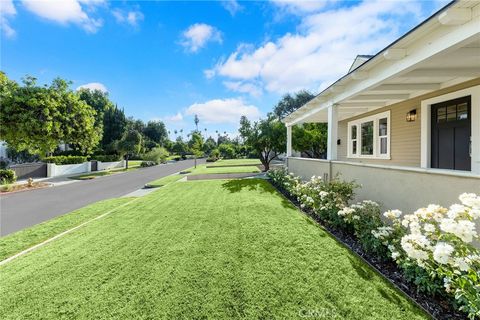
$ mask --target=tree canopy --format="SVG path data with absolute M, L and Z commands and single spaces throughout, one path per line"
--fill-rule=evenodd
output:
M 75 147 L 84 152 L 89 152 L 97 145 L 101 135 L 101 128 L 95 127 L 96 112 L 93 108 L 79 98 L 77 94 L 69 88 L 70 83 L 60 78 L 54 79 L 50 86 L 37 86 L 35 77 L 27 77 L 23 79 L 23 85 L 18 84 L 7 77 L 4 73 L 0 73 L 0 90 L 2 105 L 0 112 L 0 139 L 4 140 L 12 147 L 18 151 L 26 151 L 36 154 L 44 155 L 55 150 L 59 143 L 74 143 Z
M 298 109 L 306 103 L 315 97 L 314 95 L 309 92 L 305 90 L 302 90 L 292 95 L 288 94 L 284 95 L 280 101 L 274 106 L 273 112 L 275 116 L 279 119 L 281 119 Z
M 253 124 L 248 121 L 243 120 L 239 130 L 246 145 L 250 147 L 259 158 L 264 167 L 265 171 L 269 170 L 270 163 L 273 159 L 277 158 L 279 154 L 285 152 L 286 146 L 286 127 L 277 118 L 271 115 L 266 118 L 253 123 Z
M 163 145 L 168 138 L 167 130 L 164 123 L 160 121 L 149 121 L 143 130 L 144 135 L 151 140 L 156 143 Z

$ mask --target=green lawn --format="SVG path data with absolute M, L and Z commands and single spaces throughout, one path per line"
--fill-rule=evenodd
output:
M 117 206 L 127 202 L 132 199 L 126 198 L 119 198 L 101 201 L 58 217 L 52 219 L 31 227 L 22 230 L 4 237 L 0 238 L 0 261 L 50 238 L 62 232 L 78 225 L 88 220 L 100 215 Z
M 259 170 L 256 166 L 239 166 L 235 167 L 233 166 L 223 167 L 219 167 L 207 168 L 207 164 L 203 164 L 201 165 L 197 165 L 197 168 L 193 168 L 189 170 L 191 170 L 191 175 L 205 174 L 228 173 L 255 173 L 260 172 L 260 168 Z
M 223 159 L 212 163 L 207 163 L 207 165 L 212 166 L 222 166 L 249 165 L 261 165 L 261 163 L 259 159 Z
M 164 186 L 173 182 L 175 182 L 185 177 L 187 175 L 175 174 L 173 175 L 167 176 L 153 181 L 148 183 L 149 186 L 154 187 L 160 187 Z
M 302 319 L 307 314 L 317 314 L 317 319 L 427 319 L 424 314 L 349 251 L 327 235 L 316 223 L 304 216 L 263 180 L 221 180 L 172 183 L 119 209 L 116 213 L 95 221 L 22 257 L 0 267 L 0 319 L 7 319 L 113 319 Z

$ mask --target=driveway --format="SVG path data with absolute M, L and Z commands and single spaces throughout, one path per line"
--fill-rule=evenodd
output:
M 141 188 L 148 182 L 194 166 L 194 160 L 185 160 L 180 162 L 145 168 L 124 173 L 101 177 L 96 179 L 80 181 L 73 183 L 42 189 L 4 195 L 0 196 L 0 237 L 77 209 L 98 201 L 122 196 Z M 206 160 L 198 160 L 198 163 L 204 163 Z

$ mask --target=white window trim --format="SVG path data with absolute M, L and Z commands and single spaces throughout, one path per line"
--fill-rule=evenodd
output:
M 391 125 L 390 110 L 385 112 L 379 113 L 366 117 L 358 119 L 348 122 L 347 149 L 347 158 L 377 159 L 385 159 L 390 160 L 391 129 Z M 361 123 L 373 121 L 374 125 L 374 134 L 373 155 L 362 155 L 361 152 L 362 141 L 361 136 Z M 387 118 L 387 154 L 380 154 L 380 138 L 378 128 L 379 130 L 379 119 Z M 357 154 L 352 154 L 352 145 L 351 132 L 352 126 L 357 126 Z
M 476 173 L 480 173 L 480 85 L 475 86 L 435 97 L 421 101 L 421 168 L 431 168 L 431 105 L 447 101 L 466 96 L 471 96 L 471 121 L 472 127 L 471 146 L 472 150 L 471 163 L 471 172 Z

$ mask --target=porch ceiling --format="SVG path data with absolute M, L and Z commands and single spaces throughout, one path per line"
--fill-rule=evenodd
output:
M 480 6 L 479 2 L 460 1 L 443 10 L 412 32 L 389 47 L 361 66 L 342 78 L 295 112 L 285 118 L 284 122 L 288 125 L 306 122 L 327 122 L 327 111 L 329 106 L 334 105 L 338 107 L 338 120 L 342 120 L 389 105 L 466 81 L 480 77 L 480 26 Z

